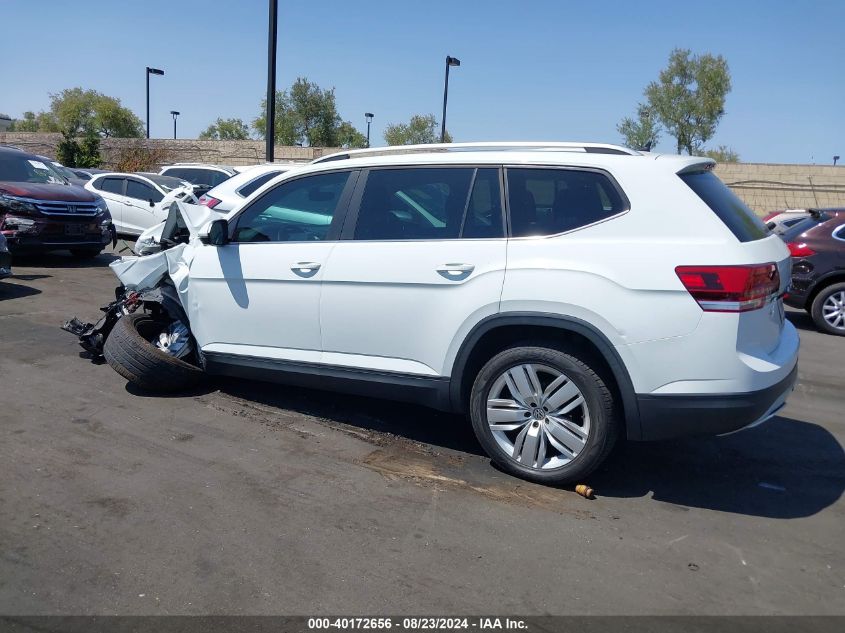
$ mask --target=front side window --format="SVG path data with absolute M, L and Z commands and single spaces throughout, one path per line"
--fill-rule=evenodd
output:
M 475 170 L 471 168 L 403 168 L 374 170 L 369 174 L 361 202 L 353 239 L 364 240 L 427 240 L 454 239 L 459 237 L 470 188 Z
M 163 195 L 158 191 L 149 185 L 138 181 L 129 179 L 127 182 L 127 189 L 126 193 L 127 197 L 145 201 L 159 202 L 163 199 Z
M 285 182 L 266 192 L 247 208 L 237 219 L 233 242 L 276 242 L 326 240 L 327 236 L 349 176 L 351 172 L 336 172 L 305 177 Z
M 553 235 L 592 224 L 627 210 L 627 202 L 606 175 L 598 172 L 570 169 L 537 169 L 507 168 L 508 199 L 510 214 L 511 236 L 517 237 Z

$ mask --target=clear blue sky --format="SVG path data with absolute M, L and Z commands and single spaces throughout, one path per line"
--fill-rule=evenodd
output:
M 717 135 L 708 145 L 728 144 L 746 161 L 830 163 L 833 154 L 845 155 L 845 2 L 841 0 L 699 2 L 524 0 L 370 0 L 359 2 L 337 0 L 279 1 L 278 87 L 288 87 L 297 76 L 306 76 L 324 87 L 335 86 L 340 115 L 364 130 L 364 111 L 374 111 L 373 144 L 381 144 L 383 127 L 421 112 L 440 116 L 445 55 L 460 57 L 463 66 L 453 70 L 450 83 L 448 125 L 456 140 L 589 140 L 619 142 L 616 125 L 624 115 L 632 114 L 646 84 L 659 73 L 674 46 L 726 56 L 734 82 Z M 180 110 L 179 136 L 193 137 L 218 116 L 253 120 L 266 87 L 266 0 L 2 0 L 0 48 L 0 111 L 14 116 L 48 107 L 48 94 L 79 85 L 117 97 L 144 119 L 144 67 L 165 68 L 167 76 L 151 78 L 152 136 L 167 137 L 173 132 L 169 110 Z M 674 140 L 664 135 L 659 148 L 672 151 Z

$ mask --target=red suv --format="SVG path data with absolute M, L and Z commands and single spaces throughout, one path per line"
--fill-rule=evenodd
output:
M 72 185 L 50 165 L 38 157 L 14 148 L 0 147 L 0 231 L 8 243 L 9 250 L 14 254 L 68 249 L 75 257 L 95 257 L 113 239 L 112 219 L 104 199 L 80 186 Z

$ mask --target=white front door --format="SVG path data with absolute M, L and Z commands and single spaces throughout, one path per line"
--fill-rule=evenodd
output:
M 191 265 L 189 289 L 189 316 L 193 333 L 203 352 L 284 361 L 319 362 L 321 351 L 321 332 L 319 318 L 319 303 L 323 273 L 340 228 L 342 210 L 354 184 L 347 170 L 308 176 L 286 181 L 266 192 L 230 221 L 232 242 L 221 247 L 206 246 L 199 249 Z
M 441 376 L 449 373 L 449 360 L 458 350 L 452 349 L 478 321 L 498 311 L 505 271 L 506 248 L 500 190 L 500 177 L 498 168 L 448 167 L 418 168 L 374 169 L 368 173 L 359 208 L 350 210 L 344 237 L 333 249 L 324 272 L 320 314 L 324 364 L 428 376 Z

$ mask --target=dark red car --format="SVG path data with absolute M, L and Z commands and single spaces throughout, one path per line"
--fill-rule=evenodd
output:
M 817 328 L 828 333 L 845 336 L 845 209 L 835 209 L 813 210 L 812 216 L 795 225 L 781 235 L 788 247 L 792 256 L 792 276 L 791 285 L 784 300 L 787 305 L 808 310 Z
M 41 158 L 14 148 L 0 147 L 0 231 L 7 241 L 9 250 L 14 254 L 68 249 L 76 257 L 95 257 L 113 239 L 112 219 L 104 199 L 80 186 L 69 184 L 65 178 Z

